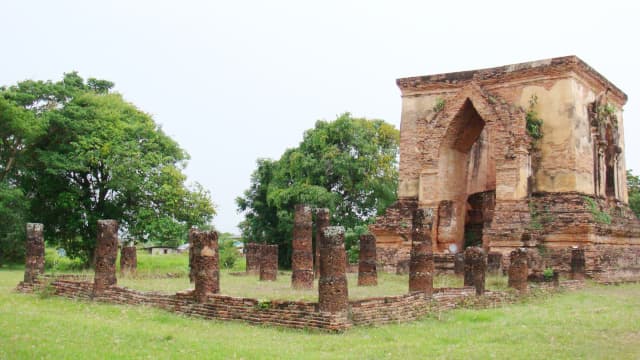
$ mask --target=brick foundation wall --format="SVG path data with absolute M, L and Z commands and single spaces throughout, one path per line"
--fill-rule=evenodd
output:
M 434 293 L 430 298 L 421 293 L 365 299 L 349 302 L 350 313 L 338 313 L 320 312 L 316 302 L 293 301 L 274 301 L 262 302 L 255 299 L 234 297 L 217 294 L 208 294 L 204 302 L 199 304 L 193 297 L 192 290 L 171 294 L 139 291 L 113 285 L 106 287 L 101 294 L 94 295 L 91 279 L 85 276 L 65 275 L 56 277 L 42 276 L 31 283 L 21 282 L 17 287 L 17 292 L 30 293 L 47 288 L 52 289 L 54 295 L 73 299 L 127 305 L 143 305 L 156 307 L 169 311 L 190 316 L 208 319 L 229 320 L 237 320 L 257 325 L 271 325 L 302 329 L 316 329 L 333 332 L 346 330 L 353 326 L 368 325 L 378 325 L 416 320 L 430 313 L 436 313 L 462 307 L 493 307 L 517 301 L 518 297 L 509 292 L 500 292 L 486 291 L 483 296 L 475 296 L 475 291 L 473 287 L 434 289 Z M 568 280 L 560 283 L 559 289 L 574 290 L 584 287 L 584 282 L 577 280 Z M 546 291 L 556 291 L 559 287 L 544 283 L 531 286 Z

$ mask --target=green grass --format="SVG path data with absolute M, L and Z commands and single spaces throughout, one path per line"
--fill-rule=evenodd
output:
M 640 284 L 607 287 L 592 285 L 583 291 L 562 293 L 551 297 L 535 298 L 523 303 L 488 310 L 454 310 L 411 323 L 374 327 L 358 327 L 340 335 L 266 327 L 252 326 L 237 322 L 222 322 L 189 318 L 148 307 L 111 305 L 16 293 L 12 291 L 24 273 L 19 269 L 1 269 L 0 274 L 0 359 L 102 359 L 107 358 L 130 359 L 150 358 L 213 359 L 321 359 L 334 358 L 379 359 L 459 358 L 480 359 L 492 358 L 537 359 L 591 358 L 632 359 L 640 357 Z

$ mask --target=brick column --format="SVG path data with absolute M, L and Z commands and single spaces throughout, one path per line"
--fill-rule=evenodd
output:
M 487 265 L 487 256 L 485 251 L 480 247 L 468 247 L 464 253 L 464 276 L 465 286 L 474 286 L 476 290 L 476 295 L 483 295 L 485 288 L 485 276 Z
M 496 252 L 489 252 L 487 258 L 487 269 L 488 273 L 496 275 L 500 274 L 502 269 L 502 253 Z
M 31 283 L 35 281 L 39 275 L 44 274 L 45 259 L 44 255 L 45 249 L 43 234 L 43 224 L 37 223 L 26 223 L 26 256 L 24 278 L 24 283 Z
M 510 257 L 510 265 L 508 271 L 508 286 L 513 288 L 521 292 L 528 292 L 528 285 L 527 281 L 528 273 L 528 269 L 527 250 L 524 248 L 519 248 L 511 252 Z
M 377 284 L 376 252 L 376 237 L 372 234 L 364 234 L 359 237 L 360 243 L 358 277 L 358 286 L 376 286 Z
M 344 244 L 344 228 L 340 226 L 330 226 L 325 229 L 320 239 L 320 276 L 318 288 L 319 296 L 319 310 L 333 313 L 348 311 L 348 290 L 346 274 L 346 254 Z
M 135 275 L 137 270 L 137 250 L 135 246 L 124 246 L 121 248 L 120 261 L 120 271 L 121 275 Z
M 571 250 L 571 271 L 570 275 L 571 279 L 576 280 L 585 280 L 585 252 L 583 248 L 573 247 Z
M 95 253 L 95 271 L 93 293 L 96 295 L 102 294 L 106 288 L 117 283 L 116 274 L 116 262 L 118 250 L 118 222 L 115 220 L 97 220 L 97 239 Z
M 425 227 L 425 213 L 424 209 L 418 209 L 414 211 L 412 222 L 412 240 L 409 267 L 409 292 L 423 292 L 429 296 L 433 294 L 433 277 L 434 269 L 433 252 L 430 232 L 431 224 L 429 219 Z
M 261 246 L 260 265 L 260 281 L 274 281 L 277 279 L 278 263 L 278 245 L 271 245 L 265 244 Z
M 246 243 L 246 252 L 245 256 L 246 262 L 246 273 L 258 275 L 260 270 L 260 244 L 256 243 Z
M 330 213 L 329 209 L 325 208 L 317 208 L 315 211 L 316 221 L 315 219 L 316 229 L 316 238 L 314 262 L 314 267 L 315 277 L 319 279 L 320 273 L 320 240 L 324 231 L 330 224 Z
M 293 237 L 292 242 L 292 287 L 299 289 L 312 289 L 314 280 L 313 267 L 312 224 L 312 217 L 311 208 L 305 205 L 295 205 Z
M 194 279 L 195 285 L 194 297 L 199 302 L 206 302 L 208 294 L 214 294 L 219 293 L 220 289 L 219 282 L 219 265 L 218 242 L 218 234 L 214 231 L 202 231 L 192 228 L 189 232 L 189 239 L 192 257 L 190 265 Z
M 463 252 L 459 252 L 454 255 L 454 274 L 459 275 L 463 275 L 464 273 L 464 254 Z

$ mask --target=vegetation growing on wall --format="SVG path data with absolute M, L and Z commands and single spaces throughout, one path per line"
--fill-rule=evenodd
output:
M 526 113 L 526 128 L 527 132 L 534 140 L 538 140 L 542 138 L 543 134 L 542 130 L 543 120 L 539 116 L 536 110 L 536 108 L 538 101 L 538 97 L 534 93 L 529 100 L 529 107 Z

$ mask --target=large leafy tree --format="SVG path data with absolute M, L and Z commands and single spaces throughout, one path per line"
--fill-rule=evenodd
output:
M 46 238 L 61 245 L 72 255 L 91 261 L 95 246 L 97 219 L 113 218 L 120 221 L 123 234 L 138 240 L 175 244 L 183 241 L 189 226 L 207 224 L 215 212 L 208 193 L 200 186 L 186 187 L 183 169 L 189 156 L 171 138 L 164 134 L 151 117 L 124 100 L 119 94 L 110 92 L 114 84 L 106 80 L 89 79 L 85 81 L 75 73 L 65 75 L 63 81 L 57 83 L 28 81 L 4 90 L 4 98 L 10 100 L 13 105 L 29 113 L 30 121 L 41 119 L 42 127 L 25 150 L 22 170 L 16 173 L 15 179 L 30 199 L 31 220 L 45 223 Z
M 238 210 L 245 212 L 245 219 L 240 225 L 244 237 L 253 241 L 280 244 L 280 263 L 284 266 L 289 266 L 294 205 L 300 203 L 330 208 L 332 213 L 332 224 L 344 226 L 349 229 L 360 229 L 396 199 L 397 177 L 397 162 L 399 133 L 393 126 L 381 120 L 370 120 L 352 117 L 347 113 L 330 122 L 318 121 L 314 128 L 305 132 L 303 140 L 298 147 L 286 151 L 278 161 L 258 160 L 257 168 L 252 175 L 250 188 L 237 200 Z

